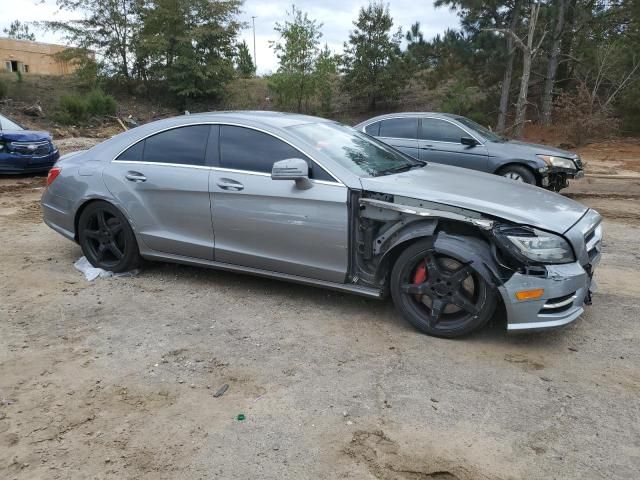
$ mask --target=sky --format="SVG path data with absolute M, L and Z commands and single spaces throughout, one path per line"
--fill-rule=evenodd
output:
M 259 74 L 265 74 L 276 70 L 278 65 L 277 59 L 269 45 L 269 41 L 277 40 L 278 36 L 274 29 L 276 22 L 283 22 L 286 18 L 286 12 L 291 10 L 292 0 L 245 0 L 240 19 L 248 24 L 248 28 L 242 30 L 240 38 L 246 40 L 253 54 L 253 31 L 251 26 L 252 16 L 256 16 L 255 20 L 257 65 Z M 368 0 L 295 0 L 296 7 L 308 13 L 310 18 L 315 19 L 323 24 L 321 41 L 328 44 L 329 48 L 336 53 L 340 53 L 361 7 L 368 4 Z M 420 21 L 423 34 L 429 39 L 449 27 L 456 27 L 459 23 L 456 15 L 447 8 L 434 9 L 432 1 L 408 0 L 388 0 L 390 11 L 394 21 L 393 31 L 400 25 L 405 33 L 414 21 Z M 45 20 L 67 20 L 79 17 L 72 13 L 64 11 L 58 11 L 55 0 L 0 0 L 0 34 L 15 19 L 25 22 Z M 56 34 L 35 31 L 37 40 L 46 42 L 57 43 L 61 40 Z

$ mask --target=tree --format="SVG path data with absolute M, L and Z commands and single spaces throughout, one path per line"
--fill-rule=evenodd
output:
M 219 99 L 224 92 L 224 87 L 235 75 L 233 60 L 235 53 L 235 42 L 241 24 L 237 20 L 241 0 L 212 1 L 208 0 L 149 0 L 140 14 L 144 25 L 136 41 L 137 53 L 137 62 L 147 78 L 166 82 L 168 88 L 180 99 L 182 108 L 191 100 L 204 98 Z
M 521 39 L 514 30 L 508 29 L 491 29 L 512 37 L 517 47 L 522 51 L 523 59 L 522 73 L 518 98 L 516 106 L 516 110 L 515 121 L 513 127 L 513 132 L 516 137 L 521 136 L 526 119 L 527 99 L 532 62 L 539 50 L 546 34 L 546 30 L 543 34 L 534 48 L 534 37 L 536 33 L 536 27 L 540 11 L 540 4 L 532 0 L 527 24 L 528 24 L 526 43 Z
M 245 78 L 250 78 L 255 75 L 256 69 L 247 44 L 244 40 L 238 44 L 238 51 L 236 61 L 236 68 L 238 73 L 240 77 Z
M 3 31 L 8 37 L 20 40 L 36 41 L 35 34 L 30 31 L 28 24 L 20 22 L 19 20 L 14 20 L 10 25 L 8 29 L 6 27 Z
M 499 1 L 495 0 L 480 2 L 476 0 L 436 0 L 435 5 L 438 7 L 447 5 L 453 10 L 457 10 L 464 30 L 473 36 L 475 51 L 485 50 L 488 55 L 487 59 L 496 58 L 500 60 L 500 66 L 504 65 L 501 85 L 497 124 L 495 129 L 500 132 L 504 131 L 508 114 L 515 59 L 515 43 L 512 36 L 507 35 L 505 40 L 504 51 L 490 44 L 481 46 L 477 44 L 483 31 L 490 29 L 506 29 L 516 32 L 521 22 L 521 14 L 522 0 Z
M 291 12 L 287 12 L 287 19 L 282 23 L 276 23 L 275 30 L 280 36 L 279 40 L 269 42 L 279 61 L 279 67 L 277 73 L 272 76 L 271 84 L 277 94 L 282 105 L 288 108 L 294 108 L 299 112 L 303 111 L 303 106 L 308 109 L 310 100 L 315 93 L 314 75 L 319 54 L 319 46 L 322 35 L 320 29 L 323 25 L 309 18 L 307 14 L 293 6 Z
M 330 114 L 332 110 L 333 86 L 337 79 L 338 69 L 340 58 L 331 52 L 327 44 L 324 47 L 320 52 L 316 61 L 314 76 L 315 80 L 315 84 L 320 103 L 320 112 L 326 115 Z
M 380 100 L 394 99 L 407 82 L 406 66 L 401 55 L 400 46 L 402 35 L 401 29 L 392 35 L 393 20 L 389 12 L 388 6 L 377 2 L 371 2 L 368 6 L 360 9 L 358 18 L 354 23 L 355 29 L 349 34 L 349 40 L 344 46 L 343 66 L 344 78 L 344 88 L 357 100 L 366 101 L 369 108 L 374 111 Z
M 541 103 L 541 115 L 540 122 L 544 125 L 551 125 L 553 93 L 560 58 L 561 46 L 565 25 L 565 18 L 567 10 L 569 6 L 569 0 L 558 0 L 555 4 L 555 23 L 551 47 L 548 57 L 547 69 Z
M 141 25 L 139 17 L 141 0 L 102 0 L 98 2 L 91 0 L 57 0 L 58 9 L 74 12 L 81 12 L 83 18 L 66 22 L 60 21 L 45 21 L 40 24 L 46 29 L 61 32 L 69 43 L 80 49 L 93 50 L 103 58 L 107 67 L 125 77 L 129 77 L 132 63 L 132 45 Z

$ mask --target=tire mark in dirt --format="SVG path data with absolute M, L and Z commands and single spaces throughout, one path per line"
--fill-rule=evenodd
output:
M 490 477 L 469 466 L 463 466 L 445 459 L 439 458 L 429 459 L 422 456 L 415 458 L 400 454 L 398 445 L 381 430 L 371 431 L 360 430 L 355 432 L 349 445 L 343 452 L 358 463 L 363 463 L 375 478 L 381 480 L 498 480 L 498 477 Z

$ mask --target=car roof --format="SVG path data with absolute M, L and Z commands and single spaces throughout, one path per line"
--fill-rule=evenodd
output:
M 331 122 L 331 120 L 307 115 L 293 113 L 257 110 L 248 110 L 246 111 L 216 111 L 185 115 L 189 120 L 196 121 L 236 121 L 267 124 L 274 127 L 285 128 L 290 126 L 308 123 L 312 123 Z
M 357 127 L 377 121 L 393 118 L 402 118 L 406 117 L 409 118 L 417 116 L 423 116 L 444 117 L 454 119 L 462 118 L 460 117 L 462 116 L 454 114 L 439 112 L 398 112 L 394 113 L 385 114 L 373 117 L 363 121 L 358 124 Z

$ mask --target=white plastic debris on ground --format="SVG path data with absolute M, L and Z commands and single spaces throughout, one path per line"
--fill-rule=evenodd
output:
M 99 268 L 93 267 L 89 261 L 83 256 L 74 263 L 74 267 L 79 271 L 84 274 L 87 281 L 92 281 L 98 278 L 118 277 L 125 276 L 133 276 L 138 274 L 139 270 L 134 270 L 120 273 L 116 273 Z

